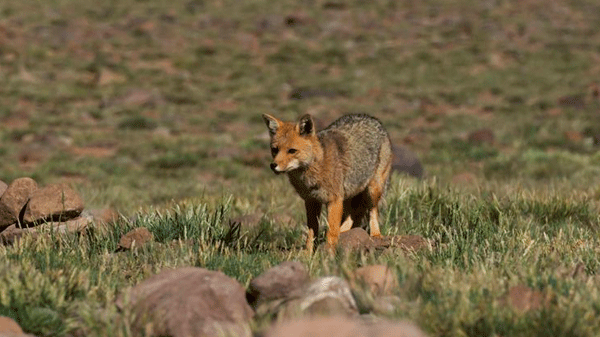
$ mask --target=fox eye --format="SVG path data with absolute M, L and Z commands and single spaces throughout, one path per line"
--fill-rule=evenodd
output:
M 277 155 L 278 151 L 279 153 L 279 148 L 275 147 L 272 147 L 271 150 L 271 152 L 273 156 Z
M 295 149 L 292 148 L 287 151 L 289 154 L 293 154 L 297 152 L 299 150 Z

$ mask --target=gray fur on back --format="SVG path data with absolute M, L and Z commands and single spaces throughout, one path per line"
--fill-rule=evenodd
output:
M 364 190 L 374 174 L 380 162 L 380 154 L 382 146 L 390 147 L 390 143 L 388 134 L 379 120 L 371 116 L 364 114 L 351 114 L 343 116 L 318 133 L 318 138 L 323 142 L 328 141 L 325 139 L 334 139 L 338 143 L 343 143 L 338 145 L 338 150 L 342 153 L 341 157 L 346 159 L 345 165 L 344 189 L 346 197 L 350 197 Z M 342 141 L 338 140 L 342 137 Z

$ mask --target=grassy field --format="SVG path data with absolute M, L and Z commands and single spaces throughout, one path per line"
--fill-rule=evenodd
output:
M 600 336 L 600 239 L 598 235 L 600 199 L 600 93 L 600 5 L 591 0 L 551 1 L 318 1 L 216 1 L 194 0 L 148 1 L 1 1 L 0 6 L 0 181 L 29 175 L 42 184 L 61 182 L 72 184 L 91 208 L 112 207 L 124 216 L 108 233 L 91 230 L 86 235 L 34 241 L 0 248 L 0 315 L 14 316 L 24 329 L 39 336 L 103 336 L 108 328 L 117 336 L 130 336 L 128 321 L 120 321 L 113 300 L 123 290 L 166 267 L 197 266 L 220 270 L 246 285 L 253 276 L 284 260 L 302 260 L 313 276 L 346 274 L 360 265 L 382 263 L 394 267 L 401 285 L 403 303 L 392 316 L 413 320 L 432 336 Z M 394 173 L 383 211 L 383 234 L 417 234 L 436 241 L 436 249 L 408 255 L 387 252 L 333 257 L 319 253 L 311 257 L 302 250 L 306 231 L 302 203 L 285 178 L 271 174 L 267 131 L 259 114 L 266 112 L 289 121 L 308 111 L 324 125 L 347 112 L 365 112 L 380 118 L 396 144 L 408 146 L 419 156 L 427 174 L 421 181 Z M 137 252 L 113 254 L 121 234 L 136 226 L 147 226 L 158 242 Z M 524 284 L 542 298 L 529 311 L 509 305 L 509 288 Z M 265 215 L 257 226 L 244 227 L 237 236 L 228 235 L 228 219 L 248 214 Z M 494 142 L 470 142 L 469 133 L 488 128 L 494 133 Z M 367 297 L 360 306 L 366 311 L 370 303 Z

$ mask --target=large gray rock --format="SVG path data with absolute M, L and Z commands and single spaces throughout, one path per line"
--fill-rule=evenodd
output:
M 17 222 L 23 208 L 27 203 L 30 198 L 38 188 L 37 183 L 31 178 L 24 177 L 16 179 L 9 185 L 0 198 L 0 231 Z
M 212 271 L 201 268 L 188 267 L 164 271 L 151 277 L 127 291 L 117 302 L 117 306 L 122 310 L 128 310 L 133 316 L 132 326 L 134 335 L 183 337 L 194 336 L 234 336 L 238 337 L 251 336 L 249 322 L 255 313 L 246 301 L 244 288 L 235 280 L 218 271 Z
M 353 337 L 358 336 L 381 337 L 426 337 L 425 333 L 412 323 L 408 322 L 396 322 L 380 321 L 373 323 L 367 323 L 358 319 L 352 319 L 344 317 L 312 317 L 279 323 L 267 331 L 264 337 L 302 337 L 306 336 L 317 337 Z
M 258 304 L 262 302 L 284 298 L 286 298 L 306 285 L 309 280 L 309 275 L 306 269 L 300 262 L 294 261 L 287 261 L 269 269 L 252 280 L 249 285 L 248 294 L 252 304 Z
M 53 184 L 37 190 L 32 194 L 24 212 L 23 218 L 23 222 L 27 224 L 34 224 L 49 221 L 66 221 L 78 217 L 84 209 L 84 204 L 82 199 L 74 190 L 67 186 L 62 184 Z

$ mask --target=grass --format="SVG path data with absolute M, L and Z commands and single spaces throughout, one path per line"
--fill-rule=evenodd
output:
M 120 319 L 113 302 L 122 291 L 166 267 L 197 266 L 220 270 L 244 284 L 270 266 L 286 260 L 300 260 L 314 276 L 347 274 L 364 264 L 383 263 L 394 268 L 401 286 L 397 294 L 403 302 L 391 316 L 413 320 L 433 336 L 598 336 L 598 226 L 600 157 L 597 148 L 599 96 L 600 7 L 592 1 L 444 1 L 410 2 L 250 1 L 137 1 L 103 2 L 62 0 L 42 4 L 30 1 L 0 3 L 0 179 L 7 182 L 22 176 L 34 177 L 41 185 L 65 181 L 82 194 L 88 208 L 112 207 L 124 216 L 106 232 L 92 229 L 82 235 L 23 241 L 0 251 L 0 314 L 14 317 L 26 331 L 43 336 L 130 335 L 129 321 Z M 284 177 L 274 177 L 269 170 L 268 136 L 260 114 L 266 112 L 288 120 L 308 112 L 324 125 L 347 112 L 365 112 L 377 116 L 387 128 L 395 145 L 407 145 L 419 156 L 427 175 L 422 182 L 395 173 L 383 210 L 384 234 L 419 234 L 438 243 L 435 249 L 406 256 L 396 251 L 332 257 L 318 253 L 311 257 L 302 250 L 305 234 L 303 206 Z M 542 292 L 546 302 L 539 309 L 522 312 L 505 303 L 509 289 L 518 284 Z M 134 252 L 114 253 L 120 235 L 139 225 L 151 229 L 157 243 Z M 231 230 L 228 219 L 247 214 L 265 215 L 257 225 Z M 470 132 L 488 128 L 494 132 L 494 142 L 479 144 L 468 141 Z M 372 299 L 355 288 L 366 312 Z M 584 265 L 583 275 L 570 276 L 577 265 Z
M 277 226 L 268 215 L 256 228 L 245 227 L 233 232 L 227 220 L 233 212 L 234 199 L 226 199 L 212 206 L 202 202 L 175 205 L 166 210 L 147 210 L 139 214 L 135 221 L 119 221 L 104 233 L 92 228 L 81 235 L 25 240 L 20 244 L 2 248 L 1 253 L 5 258 L 0 276 L 5 286 L 0 293 L 0 310 L 6 315 L 16 318 L 27 331 L 43 335 L 97 334 L 103 331 L 127 331 L 129 322 L 119 320 L 113 301 L 124 290 L 164 268 L 195 266 L 218 270 L 234 277 L 244 285 L 269 267 L 287 260 L 299 260 L 307 266 L 312 276 L 338 275 L 344 277 L 359 266 L 380 263 L 392 266 L 402 286 L 396 292 L 404 304 L 390 314 L 391 318 L 412 319 L 433 335 L 491 336 L 496 335 L 548 335 L 593 336 L 599 332 L 594 318 L 600 310 L 596 271 L 600 266 L 598 259 L 597 213 L 592 210 L 586 198 L 546 193 L 533 196 L 526 190 L 516 191 L 500 198 L 485 191 L 469 194 L 427 183 L 415 183 L 396 177 L 384 221 L 387 232 L 417 233 L 436 240 L 437 248 L 406 256 L 399 251 L 331 256 L 320 252 L 310 257 L 303 249 L 303 228 Z M 548 299 L 541 308 L 523 312 L 507 304 L 505 298 L 509 287 L 520 284 L 543 292 Z M 136 251 L 115 253 L 120 236 L 131 228 L 145 226 L 155 235 L 155 242 Z M 580 263 L 586 266 L 583 274 L 575 277 L 570 272 Z M 370 305 L 368 295 L 363 295 L 362 309 L 368 312 Z M 402 227 L 393 226 L 401 221 Z

